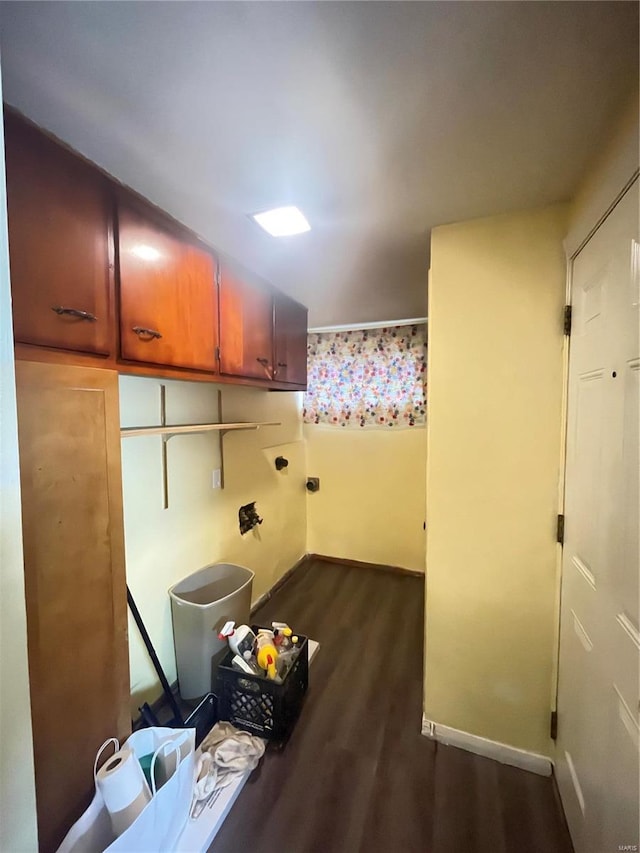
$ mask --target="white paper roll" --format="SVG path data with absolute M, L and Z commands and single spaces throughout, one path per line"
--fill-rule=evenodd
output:
M 111 824 L 115 837 L 120 836 L 125 830 L 129 828 L 139 815 L 147 804 L 149 800 L 143 788 L 136 799 L 126 808 L 118 812 L 110 813 Z
M 126 746 L 109 758 L 96 774 L 96 782 L 110 816 L 114 833 L 118 836 L 129 827 L 151 799 L 151 794 L 141 766 L 133 751 Z

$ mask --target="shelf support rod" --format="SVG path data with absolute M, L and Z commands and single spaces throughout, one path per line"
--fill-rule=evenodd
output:
M 163 486 L 163 508 L 168 509 L 169 505 L 168 482 L 168 467 L 167 442 L 172 435 L 162 434 L 162 464 Z M 161 426 L 166 427 L 166 386 L 160 383 L 160 394 Z
M 225 489 L 224 449 L 223 446 L 223 441 L 224 435 L 229 431 L 225 430 L 221 430 L 218 432 L 219 442 L 220 469 L 220 488 Z M 222 400 L 222 392 L 219 388 L 217 392 L 218 402 L 218 422 L 223 423 Z
M 239 430 L 258 430 L 262 426 L 279 426 L 281 423 L 238 423 L 224 424 L 222 409 L 222 392 L 218 388 L 218 416 L 219 422 L 215 424 L 167 425 L 166 388 L 165 384 L 160 384 L 160 425 L 151 427 L 139 427 L 121 428 L 122 439 L 128 435 L 161 434 L 162 444 L 163 509 L 169 509 L 168 463 L 167 444 L 170 439 L 180 434 L 206 432 L 214 428 L 218 435 L 218 439 L 220 455 L 220 472 L 221 488 L 225 488 L 224 451 L 224 438 L 227 433 Z

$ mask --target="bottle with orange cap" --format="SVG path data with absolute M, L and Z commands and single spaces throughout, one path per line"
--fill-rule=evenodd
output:
M 258 632 L 256 640 L 256 659 L 259 666 L 262 670 L 265 670 L 268 678 L 274 680 L 277 676 L 277 668 L 278 652 L 274 643 L 274 639 L 273 632 L 266 630 L 262 630 Z

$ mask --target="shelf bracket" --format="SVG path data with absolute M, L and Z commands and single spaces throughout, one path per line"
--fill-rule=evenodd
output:
M 246 422 L 224 423 L 222 417 L 222 392 L 218 388 L 218 423 L 167 425 L 166 397 L 166 388 L 165 384 L 160 384 L 160 424 L 152 426 L 121 427 L 120 433 L 122 438 L 146 435 L 161 435 L 162 441 L 163 508 L 168 509 L 169 503 L 168 468 L 167 444 L 170 439 L 178 435 L 192 434 L 216 431 L 218 435 L 220 458 L 221 488 L 224 488 L 224 455 L 223 440 L 225 435 L 229 432 L 241 430 L 256 430 L 263 426 L 281 426 L 281 422 Z
M 163 487 L 163 508 L 167 510 L 169 506 L 168 483 L 168 466 L 167 445 L 168 441 L 172 436 L 168 434 L 162 434 L 162 465 Z M 160 383 L 160 394 L 161 426 L 166 427 L 166 386 Z
M 220 488 L 225 489 L 225 479 L 224 456 L 223 440 L 228 431 L 229 430 L 220 430 L 218 433 L 218 437 L 220 465 Z M 223 424 L 222 407 L 222 392 L 219 388 L 217 392 L 218 404 L 218 421 Z
M 169 504 L 168 471 L 168 464 L 167 445 L 170 439 L 181 433 L 166 432 L 162 434 L 162 465 L 163 487 L 163 508 L 168 510 Z M 166 385 L 160 384 L 160 427 L 167 427 L 166 406 Z M 224 458 L 222 438 L 230 430 L 219 430 L 220 466 L 221 475 L 220 478 L 220 488 L 224 490 Z M 218 421 L 222 420 L 221 412 L 222 410 L 222 393 L 218 389 Z

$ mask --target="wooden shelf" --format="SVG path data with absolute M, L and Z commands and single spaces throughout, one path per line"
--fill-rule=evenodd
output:
M 121 428 L 121 437 L 125 438 L 146 435 L 175 435 L 193 433 L 202 433 L 211 431 L 254 430 L 268 426 L 280 426 L 282 422 L 240 422 L 238 423 L 221 423 L 155 426 L 137 427 L 127 427 Z
M 224 489 L 225 472 L 224 465 L 224 445 L 223 438 L 229 431 L 252 430 L 257 430 L 262 427 L 281 426 L 281 422 L 230 422 L 175 425 L 166 424 L 166 385 L 160 384 L 160 425 L 152 426 L 121 427 L 120 431 L 121 439 L 139 436 L 158 435 L 162 437 L 162 468 L 163 490 L 163 505 L 166 510 L 169 506 L 169 496 L 167 446 L 170 439 L 175 436 L 183 434 L 194 434 L 210 432 L 217 432 L 220 455 L 220 488 Z M 218 389 L 218 417 L 222 419 L 222 392 Z

